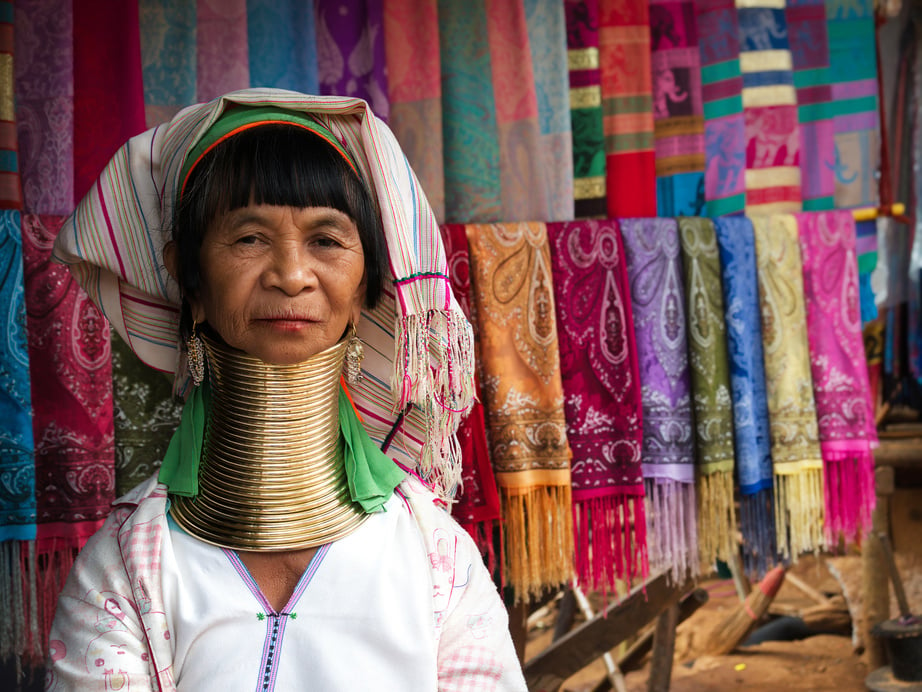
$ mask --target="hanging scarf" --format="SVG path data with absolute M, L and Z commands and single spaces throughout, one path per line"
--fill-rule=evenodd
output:
M 826 544 L 832 546 L 841 538 L 847 543 L 853 542 L 871 528 L 871 513 L 875 504 L 873 447 L 878 445 L 864 351 L 859 301 L 854 218 L 849 211 L 797 215 L 803 264 L 807 327 L 825 485 Z
M 388 81 L 388 99 L 390 103 L 389 125 L 403 148 L 426 193 L 436 218 L 443 223 L 445 219 L 445 190 L 442 130 L 441 80 L 437 0 L 389 0 L 384 7 L 384 40 Z
M 0 75 L 0 119 L 3 123 L 0 133 L 0 203 L 0 209 L 22 209 L 22 193 L 18 157 L 19 147 L 16 126 L 14 73 L 10 62 L 6 62 L 6 67 Z M 14 47 L 13 42 L 14 35 L 13 6 L 11 2 L 5 1 L 0 4 L 3 14 L 0 18 L 0 51 L 7 61 L 13 60 Z
M 500 503 L 487 442 L 484 411 L 478 377 L 478 399 L 474 404 L 468 417 L 463 420 L 458 430 L 457 435 L 461 450 L 462 466 L 460 496 L 452 505 L 452 516 L 473 536 L 492 573 L 495 567 L 494 532 L 500 521 Z M 453 292 L 466 316 L 473 321 L 472 308 L 470 259 L 465 226 L 458 224 L 441 226 Z
M 603 130 L 603 114 L 601 102 L 601 78 L 599 60 L 599 0 L 565 0 L 569 79 L 569 94 L 573 155 L 574 214 L 576 218 L 603 217 L 607 215 L 605 142 Z
M 740 66 L 743 79 L 742 99 L 744 112 L 746 147 L 746 212 L 762 214 L 799 211 L 802 207 L 801 199 L 800 148 L 796 92 L 793 84 L 792 63 L 785 17 L 784 2 L 737 0 L 737 15 L 740 34 Z
M 541 0 L 523 0 L 537 103 L 539 134 L 538 149 L 539 165 L 544 174 L 548 207 L 546 219 L 551 220 L 565 220 L 574 218 L 572 134 L 569 97 L 568 64 L 565 11 L 562 3 L 548 3 Z
M 26 606 L 32 598 L 37 576 L 34 559 L 29 559 L 30 547 L 34 555 L 34 540 L 36 536 L 36 520 L 35 465 L 29 368 L 26 333 L 22 246 L 19 211 L 0 211 L 0 255 L 3 259 L 3 280 L 0 284 L 0 301 L 5 316 L 3 345 L 0 349 L 0 476 L 5 480 L 0 486 L 0 602 L 4 615 L 0 630 L 0 655 L 5 661 L 24 653 L 32 653 L 34 662 L 39 662 L 40 643 L 33 641 L 35 621 Z
M 650 32 L 648 0 L 600 0 L 600 21 L 599 40 L 602 101 L 607 170 L 606 174 L 608 217 L 647 217 L 656 215 L 656 178 L 653 133 L 652 91 L 650 63 Z
M 308 93 L 315 93 L 319 90 L 315 20 L 312 3 L 305 3 L 298 0 L 247 0 L 247 34 L 250 84 L 265 85 Z
M 360 3 L 352 3 L 346 12 L 341 0 L 318 0 L 314 3 L 316 19 L 318 76 L 321 93 L 360 98 L 366 101 L 373 112 L 386 123 L 389 117 L 388 87 L 384 43 L 384 15 L 383 0 L 366 0 Z
M 221 3 L 198 2 L 195 20 L 196 60 L 196 83 L 195 100 L 200 102 L 211 100 L 231 91 L 247 87 L 250 83 L 246 17 L 246 0 L 225 0 Z
M 661 216 L 701 216 L 705 206 L 704 183 L 705 156 L 704 151 L 704 122 L 702 106 L 701 65 L 699 52 L 694 0 L 654 0 L 650 5 L 653 90 L 653 108 L 657 186 L 657 213 Z
M 73 92 L 73 3 L 58 3 L 53 0 L 23 0 L 17 2 L 15 8 L 15 39 L 18 45 L 32 47 L 31 51 L 18 50 L 15 65 L 15 100 L 24 209 L 41 214 L 69 214 L 74 205 Z
M 678 584 L 699 571 L 692 426 L 691 386 L 686 335 L 684 287 L 677 223 L 674 219 L 621 219 L 619 224 L 624 246 L 629 283 L 641 387 L 643 434 L 642 469 L 647 497 L 648 545 L 650 565 L 654 571 L 668 571 L 672 580 Z
M 684 275 L 692 392 L 695 429 L 699 524 L 698 530 L 700 559 L 704 565 L 713 566 L 718 558 L 727 562 L 736 552 L 736 527 L 733 488 L 734 455 L 731 392 L 718 246 L 713 223 L 708 219 L 683 217 L 678 220 Z
M 787 0 L 785 10 L 797 103 L 800 147 L 801 196 L 804 210 L 820 210 L 833 208 L 835 187 L 835 142 L 834 113 L 832 107 L 832 90 L 829 81 L 829 53 L 827 35 L 825 0 Z
M 576 551 L 576 573 L 578 580 L 592 590 L 615 591 L 617 580 L 630 582 L 637 576 L 647 577 L 646 530 L 641 453 L 643 435 L 640 381 L 624 252 L 617 221 L 585 221 L 547 224 L 551 255 L 567 436 L 572 453 L 571 469 Z
M 472 285 L 480 351 L 487 429 L 501 502 L 504 530 L 505 573 L 518 601 L 569 581 L 573 576 L 573 538 L 570 473 L 553 292 L 550 254 L 545 225 L 540 223 L 468 225 L 466 230 L 470 252 Z
M 282 90 L 250 89 L 185 109 L 167 124 L 131 139 L 114 157 L 96 185 L 61 231 L 55 246 L 55 256 L 67 264 L 122 337 L 145 363 L 162 371 L 176 374 L 174 391 L 183 392 L 189 379 L 184 361 L 177 365 L 179 292 L 161 259 L 165 221 L 171 218 L 179 174 L 188 153 L 214 121 L 232 104 L 269 105 L 310 113 L 334 133 L 353 157 L 381 212 L 388 249 L 393 289 L 387 290 L 376 308 L 365 312 L 357 334 L 369 344 L 363 368 L 368 374 L 352 392 L 372 439 L 380 441 L 390 437 L 397 413 L 414 406 L 402 419 L 401 434 L 394 436 L 387 451 L 405 466 L 416 469 L 447 497 L 451 494 L 460 474 L 453 431 L 473 402 L 473 339 L 469 324 L 452 298 L 437 223 L 391 132 L 368 111 L 365 103 L 356 99 L 308 96 Z M 137 196 L 122 195 L 124 190 L 137 190 Z
M 803 277 L 796 219 L 793 215 L 777 215 L 769 217 L 753 217 L 762 322 L 762 332 L 775 490 L 775 514 L 777 547 L 782 557 L 795 559 L 800 553 L 817 550 L 824 546 L 823 529 L 824 522 L 822 460 L 819 444 L 806 324 Z
M 156 2 L 144 2 L 144 19 L 140 26 L 140 38 L 143 61 L 143 77 L 146 123 L 148 127 L 168 121 L 184 106 L 196 102 L 196 5 L 182 0 L 160 0 Z
M 32 370 L 33 431 L 36 442 L 36 484 L 38 511 L 37 552 L 44 566 L 40 575 L 37 608 L 42 633 L 47 634 L 59 591 L 79 549 L 104 522 L 115 496 L 112 385 L 109 326 L 65 267 L 51 261 L 52 245 L 65 219 L 26 214 L 23 218 L 23 250 L 30 362 L 46 364 Z M 45 647 L 44 638 L 37 645 Z
M 701 72 L 703 111 L 705 122 L 705 151 L 706 155 L 705 184 L 706 214 L 712 217 L 742 212 L 745 205 L 745 177 L 746 159 L 745 126 L 742 101 L 742 79 L 739 60 L 740 48 L 736 9 L 733 0 L 696 0 Z
M 776 555 L 772 484 L 773 478 L 764 364 L 761 333 L 757 271 L 752 223 L 747 217 L 724 217 L 714 221 L 720 255 L 732 399 L 735 459 L 740 497 L 740 523 L 743 561 L 746 572 L 760 579 L 771 566 Z

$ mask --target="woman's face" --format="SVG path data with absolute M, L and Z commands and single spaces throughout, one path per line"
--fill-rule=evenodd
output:
M 356 225 L 349 216 L 335 209 L 323 207 L 300 208 L 268 205 L 251 205 L 227 213 L 206 230 L 200 253 L 201 288 L 199 296 L 190 302 L 194 319 L 199 323 L 206 322 L 231 346 L 269 363 L 278 364 L 300 363 L 340 341 L 351 320 L 358 320 L 364 297 L 364 255 Z

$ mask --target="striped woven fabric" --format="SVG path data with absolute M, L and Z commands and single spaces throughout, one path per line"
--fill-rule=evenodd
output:
M 701 70 L 703 112 L 705 121 L 705 148 L 706 156 L 705 183 L 706 215 L 713 217 L 743 212 L 745 205 L 745 126 L 742 101 L 742 79 L 739 62 L 739 34 L 734 0 L 697 0 L 696 4 Z
M 835 163 L 835 208 L 847 208 L 878 205 L 878 195 L 876 176 L 879 157 L 879 128 L 876 42 L 873 0 L 826 0 L 826 9 L 829 50 L 829 71 L 834 111 L 836 156 Z
M 832 90 L 829 81 L 829 53 L 827 35 L 825 0 L 788 0 L 785 10 L 792 61 L 794 86 L 796 90 L 800 141 L 800 162 L 802 203 L 805 211 L 833 209 L 835 188 L 835 135 L 832 104 Z
M 793 82 L 792 63 L 785 14 L 785 0 L 736 0 L 740 37 L 740 68 L 743 80 L 742 96 L 745 122 L 746 154 L 746 214 L 765 214 L 797 211 L 801 209 L 800 139 L 796 93 Z
M 14 72 L 13 38 L 14 32 L 14 16 L 13 1 L 0 2 L 0 209 L 22 209 L 22 191 L 19 173 L 18 150 L 18 140 L 16 128 Z
M 445 220 L 445 189 L 442 132 L 441 80 L 437 0 L 391 0 L 385 4 L 384 25 L 384 38 L 388 77 L 388 96 L 390 103 L 389 124 L 419 179 L 437 219 L 441 222 Z
M 55 252 L 71 269 L 120 335 L 146 364 L 162 371 L 176 374 L 176 392 L 184 392 L 187 382 L 185 363 L 177 366 L 178 292 L 160 257 L 163 219 L 170 219 L 180 168 L 189 149 L 230 104 L 273 105 L 314 113 L 350 150 L 382 213 L 393 284 L 377 308 L 364 314 L 358 334 L 368 344 L 364 368 L 367 375 L 352 393 L 371 437 L 379 442 L 388 437 L 398 412 L 415 405 L 388 451 L 407 467 L 415 467 L 445 494 L 456 485 L 459 465 L 451 434 L 474 399 L 472 331 L 453 298 L 436 221 L 390 130 L 370 113 L 362 100 L 333 97 L 314 97 L 278 90 L 250 89 L 186 109 L 168 124 L 137 136 L 121 148 L 59 235 Z M 147 194 L 125 195 L 120 192 L 141 185 L 152 186 Z
M 652 217 L 656 215 L 655 164 L 653 133 L 652 92 L 650 64 L 650 42 L 649 9 L 647 0 L 600 0 L 599 36 L 603 124 L 605 138 L 607 203 L 608 217 Z
M 569 99 L 572 134 L 574 189 L 574 213 L 577 218 L 604 217 L 607 213 L 606 188 L 606 165 L 599 58 L 599 0 L 565 0 L 569 78 Z
M 686 216 L 700 216 L 705 209 L 704 178 L 705 161 L 700 59 L 694 0 L 655 0 L 650 4 L 652 83 L 657 186 L 657 215 L 663 217 Z
M 560 221 L 574 218 L 574 195 L 572 141 L 572 130 L 569 103 L 568 61 L 565 13 L 563 3 L 548 3 L 541 0 L 524 0 L 524 4 L 538 112 L 539 136 L 538 147 L 539 165 L 544 174 L 548 208 L 545 218 L 550 221 Z

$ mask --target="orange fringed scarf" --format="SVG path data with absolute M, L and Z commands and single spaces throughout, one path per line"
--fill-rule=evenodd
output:
M 573 535 L 570 472 L 554 306 L 551 264 L 545 224 L 541 223 L 468 225 L 466 229 L 470 250 L 472 291 L 482 365 L 483 389 L 488 435 L 502 505 L 506 581 L 514 588 L 516 601 L 569 581 L 573 575 Z

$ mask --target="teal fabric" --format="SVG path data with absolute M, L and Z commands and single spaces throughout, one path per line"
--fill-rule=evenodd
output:
M 405 476 L 405 472 L 380 450 L 364 429 L 345 391 L 341 389 L 338 403 L 341 434 L 344 440 L 344 462 L 351 498 L 367 512 L 382 511 L 385 503 Z M 159 481 L 168 486 L 170 493 L 194 498 L 198 493 L 198 473 L 202 450 L 205 426 L 211 404 L 211 393 L 207 383 L 194 389 L 184 407 L 180 424 L 170 442 L 159 473 Z

